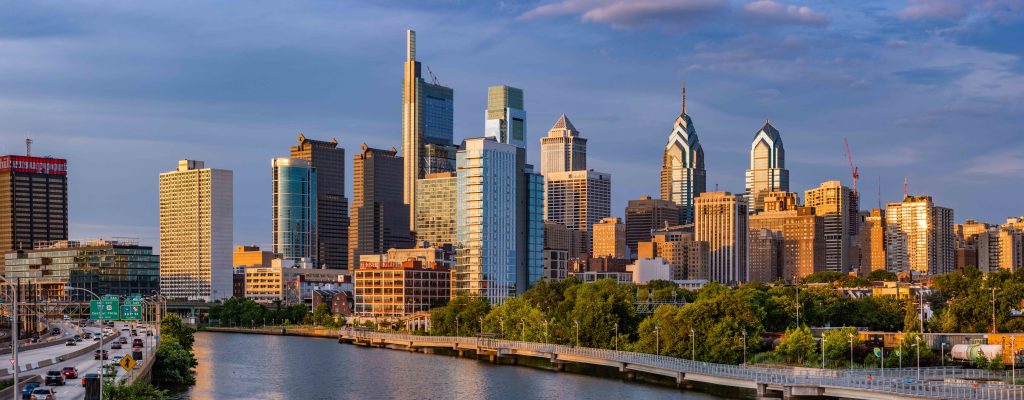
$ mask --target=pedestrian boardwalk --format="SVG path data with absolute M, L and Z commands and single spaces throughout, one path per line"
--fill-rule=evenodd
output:
M 564 363 L 590 364 L 617 368 L 628 375 L 639 372 L 675 378 L 677 383 L 696 382 L 756 390 L 758 398 L 795 398 L 805 396 L 889 400 L 906 398 L 1024 400 L 1024 385 L 1010 385 L 1003 382 L 1005 374 L 956 367 L 846 370 L 796 369 L 718 364 L 650 354 L 540 343 L 469 337 L 421 336 L 341 329 L 338 341 L 370 346 L 417 350 L 435 348 L 451 349 L 462 353 L 470 351 L 491 357 L 531 357 L 549 359 L 559 370 Z

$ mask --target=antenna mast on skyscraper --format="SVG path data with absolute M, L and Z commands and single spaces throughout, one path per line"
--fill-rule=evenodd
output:
M 682 112 L 685 116 L 686 112 L 686 93 L 685 80 L 683 80 L 682 83 Z
M 26 136 L 25 142 L 26 146 L 26 156 L 31 156 L 31 152 L 32 138 L 31 140 L 27 133 Z
M 904 198 L 908 197 L 909 196 L 908 183 L 908 179 L 905 175 L 904 180 Z
M 878 209 L 881 209 L 881 191 L 880 174 L 877 178 L 877 195 Z

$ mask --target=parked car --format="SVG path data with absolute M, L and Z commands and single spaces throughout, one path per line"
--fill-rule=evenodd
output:
M 27 400 L 31 399 L 33 391 L 41 385 L 39 382 L 30 382 L 26 383 L 22 390 L 22 399 Z
M 74 379 L 78 378 L 79 373 L 76 367 L 64 367 L 61 371 L 63 375 L 66 379 Z
M 56 370 L 47 371 L 45 378 L 45 385 L 50 386 L 61 386 L 65 384 L 65 379 L 61 372 Z
M 73 339 L 68 339 L 66 342 L 66 346 L 76 346 L 77 342 Z
M 94 353 L 94 360 L 98 360 L 102 358 L 104 360 L 108 359 L 109 358 L 108 351 L 106 350 L 95 350 Z
M 37 388 L 34 389 L 30 398 L 32 400 L 55 400 L 56 396 L 55 391 L 49 388 Z

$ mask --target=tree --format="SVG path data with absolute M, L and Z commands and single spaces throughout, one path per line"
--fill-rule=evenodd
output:
M 805 324 L 800 326 L 802 327 L 787 330 L 774 351 L 781 356 L 789 363 L 803 364 L 814 359 L 816 352 L 816 347 L 813 336 Z
M 156 360 L 154 366 L 154 374 L 153 379 L 158 383 L 181 384 L 192 384 L 195 380 L 193 369 L 198 363 L 190 351 L 182 346 L 178 341 L 168 336 L 163 336 L 156 352 Z
M 473 336 L 481 329 L 479 319 L 487 315 L 490 310 L 490 304 L 482 298 L 474 296 L 458 296 L 450 301 L 448 305 L 431 310 L 431 334 L 442 336 L 450 335 L 459 336 Z
M 147 382 L 139 382 L 128 385 L 110 382 L 104 384 L 103 391 L 103 398 L 110 400 L 162 400 L 167 398 L 167 391 L 158 388 Z
M 846 327 L 847 328 L 832 329 L 828 330 L 823 333 L 825 352 L 826 359 L 838 366 L 850 364 L 851 345 L 850 342 L 852 339 L 852 348 L 859 348 L 864 345 L 858 335 L 856 328 Z
M 872 281 L 894 281 L 898 279 L 895 273 L 888 271 L 884 269 L 878 269 L 870 272 L 867 276 L 867 280 Z
M 184 348 L 190 351 L 193 345 L 195 329 L 183 324 L 181 318 L 175 314 L 169 314 L 161 320 L 160 332 L 163 336 L 162 341 L 170 340 L 178 342 Z
M 484 318 L 483 332 L 498 334 L 507 339 L 514 340 L 522 340 L 534 342 L 544 342 L 546 338 L 546 320 L 544 314 L 536 307 L 524 298 L 518 297 L 513 297 L 508 299 L 502 304 L 491 309 Z
M 326 303 L 319 303 L 315 309 L 312 314 L 312 320 L 315 325 L 333 328 L 337 326 L 335 319 L 331 313 L 330 309 Z

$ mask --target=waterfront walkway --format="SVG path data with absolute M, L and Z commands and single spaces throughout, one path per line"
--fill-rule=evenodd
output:
M 638 372 L 674 378 L 677 383 L 696 382 L 754 390 L 759 398 L 775 398 L 826 397 L 883 400 L 914 398 L 943 399 L 961 399 L 1024 400 L 1024 386 L 1004 384 L 1005 374 L 956 367 L 936 368 L 873 369 L 847 370 L 795 369 L 717 364 L 650 354 L 539 343 L 468 337 L 418 336 L 343 329 L 338 332 L 339 341 L 361 345 L 420 351 L 432 349 L 450 349 L 462 355 L 469 352 L 495 360 L 500 357 L 529 357 L 547 359 L 560 371 L 566 363 L 595 365 L 615 368 L 630 377 Z

